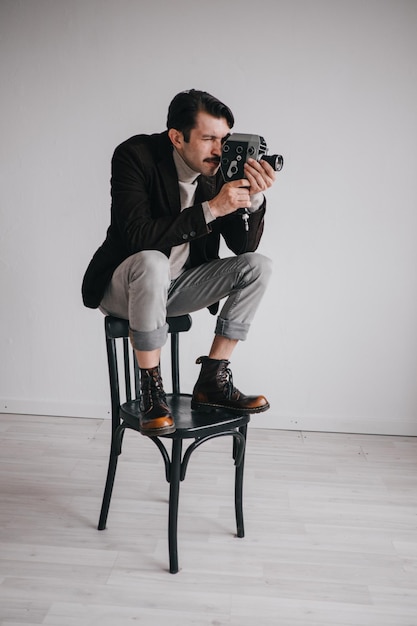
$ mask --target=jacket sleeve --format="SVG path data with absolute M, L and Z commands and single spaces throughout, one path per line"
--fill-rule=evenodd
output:
M 147 249 L 155 249 L 168 252 L 172 247 L 208 234 L 211 229 L 206 223 L 202 206 L 198 204 L 180 211 L 180 204 L 178 186 L 175 179 L 175 169 L 172 178 L 172 189 L 170 198 L 160 172 L 144 146 L 122 144 L 115 151 L 112 161 L 111 191 L 112 195 L 112 221 L 117 230 L 126 250 L 131 254 Z M 173 193 L 179 197 L 173 198 Z
M 265 199 L 259 209 L 248 216 L 248 231 L 245 227 L 245 222 L 240 213 L 235 213 L 226 217 L 218 219 L 221 234 L 230 250 L 236 254 L 241 254 L 245 252 L 253 252 L 258 248 L 264 229 L 264 217 L 266 209 L 266 201 Z

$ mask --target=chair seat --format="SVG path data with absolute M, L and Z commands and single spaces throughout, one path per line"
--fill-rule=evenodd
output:
M 228 429 L 232 430 L 247 424 L 250 419 L 250 415 L 238 415 L 232 412 L 218 411 L 207 412 L 199 411 L 192 411 L 190 407 L 191 399 L 191 395 L 187 394 L 167 394 L 167 402 L 175 421 L 176 427 L 176 432 L 163 437 L 179 439 L 196 438 L 205 437 Z M 121 405 L 120 410 L 121 416 L 128 425 L 135 430 L 139 430 L 140 400 L 132 400 Z

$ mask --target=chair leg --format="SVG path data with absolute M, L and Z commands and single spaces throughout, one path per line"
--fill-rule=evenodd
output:
M 178 507 L 179 499 L 180 477 L 182 446 L 182 439 L 172 439 L 172 453 L 170 479 L 169 511 L 168 532 L 170 573 L 174 574 L 179 572 L 178 559 L 177 530 L 178 522 Z
M 245 451 L 244 449 L 242 457 L 241 462 L 236 468 L 235 473 L 235 508 L 237 532 L 237 537 L 244 538 L 243 502 L 243 477 L 244 471 Z M 238 429 L 244 437 L 246 442 L 247 429 L 247 425 L 246 425 Z
M 106 527 L 107 518 L 111 499 L 117 465 L 118 460 L 118 456 L 112 451 L 110 455 L 109 463 L 106 482 L 103 498 L 99 521 L 98 526 L 98 530 L 104 530 Z
M 98 530 L 104 530 L 106 527 L 107 518 L 112 494 L 119 455 L 121 454 L 122 441 L 124 437 L 125 429 L 123 425 L 120 425 L 114 432 L 112 436 L 108 469 L 102 504 L 98 526 Z

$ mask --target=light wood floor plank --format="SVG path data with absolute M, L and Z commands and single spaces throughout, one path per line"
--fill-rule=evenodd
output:
M 131 626 L 137 624 L 148 626 L 291 626 L 417 626 L 417 438 L 249 429 L 246 463 L 244 502 L 246 538 L 236 539 L 233 503 L 233 468 L 229 441 L 223 439 L 206 443 L 193 454 L 180 496 L 179 541 L 180 573 L 174 577 L 168 573 L 167 524 L 168 489 L 159 452 L 146 438 L 128 432 L 119 467 L 106 531 L 96 531 L 108 459 L 110 422 L 101 420 L 1 414 L 0 425 L 0 626 Z

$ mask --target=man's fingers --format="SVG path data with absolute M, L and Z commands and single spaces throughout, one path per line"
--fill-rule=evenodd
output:
M 263 191 L 272 185 L 275 179 L 275 173 L 273 169 L 266 161 L 259 162 L 253 159 L 250 159 L 245 165 L 245 172 L 252 185 L 257 187 L 256 191 Z
M 232 182 L 228 184 L 230 184 L 235 187 L 242 188 L 248 188 L 250 187 L 250 183 L 246 178 L 244 179 L 237 180 Z

